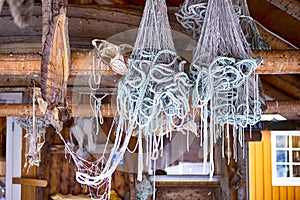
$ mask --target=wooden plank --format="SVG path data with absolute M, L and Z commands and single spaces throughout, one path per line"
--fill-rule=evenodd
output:
M 293 98 L 287 95 L 285 92 L 281 91 L 274 87 L 272 83 L 269 83 L 269 77 L 264 77 L 269 75 L 261 75 L 260 77 L 262 81 L 262 84 L 265 95 L 271 97 L 272 99 L 289 100 L 293 100 Z
M 280 200 L 279 192 L 279 188 L 281 187 L 277 186 L 273 186 L 272 189 L 272 200 Z
M 249 147 L 249 192 L 250 200 L 255 200 L 256 198 L 256 168 L 255 149 L 256 145 L 254 141 L 253 143 L 248 143 Z
M 50 174 L 49 181 L 51 184 L 49 190 L 49 195 L 52 195 L 57 193 L 61 191 L 59 190 L 60 186 L 60 158 L 61 154 L 52 154 L 51 157 L 50 164 L 51 162 L 50 169 Z
M 69 176 L 68 169 L 69 164 L 67 159 L 66 161 L 65 155 L 61 154 L 60 157 L 60 164 L 61 162 L 60 171 L 60 192 L 63 194 L 67 194 L 69 193 L 68 188 L 68 180 Z
M 289 186 L 288 188 L 287 186 L 287 191 L 288 195 L 287 193 L 287 199 L 290 200 L 294 200 L 294 196 L 295 192 L 294 186 Z
M 256 166 L 256 199 L 263 199 L 264 193 L 264 159 L 263 150 L 262 146 L 263 146 L 262 142 L 255 142 L 256 147 L 255 152 Z
M 285 186 L 280 186 L 279 188 L 279 192 L 280 200 L 285 199 L 287 199 L 287 187 Z
M 294 99 L 300 99 L 300 78 L 299 78 L 295 75 L 269 75 L 267 76 L 260 76 L 261 80 L 264 82 L 266 82 L 273 86 L 275 89 L 281 92 Z M 282 100 L 281 98 L 278 99 Z
M 46 180 L 35 179 L 27 178 L 13 178 L 12 182 L 14 183 L 12 184 L 18 184 L 30 186 L 43 187 L 47 187 L 48 183 L 48 181 Z
M 264 198 L 265 200 L 272 199 L 272 181 L 271 156 L 271 140 L 270 136 L 271 132 L 269 131 L 264 131 L 262 132 L 263 138 L 263 151 L 265 159 L 264 160 L 264 166 L 263 170 L 264 176 Z
M 60 161 L 61 165 L 60 170 L 61 168 L 60 175 L 60 192 L 63 194 L 69 194 L 68 186 L 69 172 L 68 168 L 69 166 L 69 162 L 66 158 L 66 154 L 61 154 L 60 157 Z M 64 128 L 65 136 L 67 136 L 63 139 L 68 140 L 69 140 L 70 136 L 69 134 L 70 132 L 70 128 Z
M 295 186 L 294 191 L 294 199 L 296 200 L 300 199 L 300 186 Z

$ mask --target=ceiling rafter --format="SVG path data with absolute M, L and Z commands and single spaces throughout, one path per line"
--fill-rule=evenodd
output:
M 276 34 L 288 41 L 294 45 L 299 48 L 300 46 L 300 36 L 299 38 L 300 32 L 300 20 L 297 20 L 297 19 L 278 8 L 269 2 L 265 0 L 248 0 L 248 4 L 251 16 L 258 21 L 264 26 L 271 31 Z

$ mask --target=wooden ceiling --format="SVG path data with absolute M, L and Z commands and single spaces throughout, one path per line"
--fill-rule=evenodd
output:
M 290 120 L 300 120 L 300 53 L 298 49 L 300 46 L 300 2 L 297 0 L 248 0 L 249 9 L 252 16 L 258 23 L 259 30 L 263 38 L 271 45 L 273 57 L 270 55 L 266 55 L 266 62 L 264 67 L 269 67 L 269 71 L 260 72 L 262 83 L 269 107 L 266 112 L 270 113 L 275 112 L 279 112 L 285 116 Z M 75 61 L 80 62 L 86 61 L 83 56 L 92 49 L 91 42 L 93 38 L 106 39 L 113 38 L 119 42 L 134 42 L 136 30 L 140 21 L 143 9 L 144 0 L 70 0 L 68 9 L 70 46 L 73 53 L 72 65 L 76 65 Z M 42 3 L 36 2 L 33 10 L 33 14 L 28 27 L 21 29 L 17 27 L 14 23 L 7 5 L 4 5 L 0 14 L 0 27 L 6 27 L 0 29 L 0 92 L 11 92 L 26 91 L 31 84 L 34 73 L 39 73 L 40 55 L 42 48 L 43 20 Z M 176 20 L 174 14 L 178 10 L 178 6 L 182 3 L 182 0 L 166 0 L 169 7 L 169 18 L 172 29 L 188 37 L 186 32 Z M 116 83 L 120 77 L 112 73 L 108 70 L 102 81 L 102 86 L 99 93 L 113 93 Z M 87 74 L 87 72 L 74 72 L 76 75 L 70 77 L 69 84 L 69 88 L 74 90 L 74 84 L 81 85 L 87 80 L 87 76 L 83 76 L 79 79 L 76 73 L 83 73 Z M 264 52 L 257 52 L 258 55 L 264 55 Z

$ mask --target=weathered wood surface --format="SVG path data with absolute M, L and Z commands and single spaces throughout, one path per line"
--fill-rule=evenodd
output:
M 300 20 L 300 2 L 296 0 L 290 0 L 286 1 L 282 0 L 266 0 L 269 2 L 282 10 L 288 14 L 291 15 L 297 19 Z
M 47 187 L 48 183 L 48 181 L 46 180 L 35 179 L 29 178 L 13 178 L 12 183 L 14 184 L 18 184 L 32 186 L 43 187 Z
M 266 101 L 268 109 L 262 112 L 265 114 L 274 114 L 276 113 L 284 115 L 288 114 L 289 115 L 300 115 L 300 101 Z M 32 116 L 32 104 L 0 104 L 0 117 L 13 116 Z M 90 105 L 86 104 L 77 105 L 75 104 L 70 104 L 69 106 L 71 110 L 71 117 L 90 117 L 94 115 L 93 111 L 91 110 Z M 114 117 L 116 113 L 116 109 L 115 105 L 111 104 L 101 104 L 101 110 L 103 117 Z M 39 109 L 37 109 L 36 116 L 44 116 Z
M 92 46 L 91 41 L 96 38 L 105 39 L 125 31 L 138 28 L 142 15 L 143 7 L 134 6 L 114 5 L 73 5 L 69 5 L 68 11 L 69 23 L 69 32 L 71 49 L 75 49 L 79 48 L 90 49 Z M 29 24 L 29 26 L 21 30 L 23 34 L 20 34 L 20 29 L 14 24 L 8 6 L 4 5 L 1 13 L 0 14 L 0 27 L 9 27 L 9 29 L 0 29 L 0 48 L 2 52 L 25 52 L 31 51 L 20 46 L 21 49 L 12 48 L 10 49 L 2 49 L 1 46 L 10 43 L 17 45 L 19 43 L 29 43 L 42 44 L 42 4 L 35 4 L 33 11 L 33 16 Z M 172 30 L 178 31 L 185 34 L 184 28 L 176 21 L 173 11 L 169 16 L 170 23 Z M 41 48 L 38 52 L 42 50 Z
M 254 52 L 254 56 L 261 56 L 264 60 L 262 64 L 256 71 L 257 74 L 300 74 L 300 51 L 296 50 L 272 50 L 270 51 L 262 51 Z M 0 54 L 0 75 L 5 76 L 16 75 L 29 76 L 33 79 L 33 75 L 39 75 L 40 73 L 41 56 L 38 54 Z M 71 55 L 72 63 L 72 67 L 70 72 L 70 76 L 77 77 L 75 76 L 91 75 L 92 69 L 92 61 L 88 51 L 73 51 Z M 101 69 L 96 69 L 96 73 L 99 73 L 105 75 L 116 75 L 115 71 L 114 73 L 108 66 L 101 65 Z
M 296 100 L 300 100 L 300 76 L 294 75 L 264 75 L 260 76 L 260 80 L 261 79 L 263 83 L 263 87 L 265 91 L 265 94 L 274 99 L 279 100 L 289 100 L 293 99 Z
M 158 187 L 156 193 L 157 200 L 174 200 L 191 199 L 204 200 L 208 200 L 221 199 L 221 196 L 219 187 L 208 187 L 210 186 L 203 187 L 179 186 L 173 186 L 171 187 Z
M 253 18 L 257 20 L 266 27 L 266 28 L 275 33 L 286 40 L 289 41 L 295 45 L 295 46 L 300 47 L 300 28 L 299 30 L 300 25 L 300 21 L 273 5 L 269 2 L 260 0 L 249 0 L 248 3 L 250 14 Z M 299 28 L 294 28 L 297 27 Z

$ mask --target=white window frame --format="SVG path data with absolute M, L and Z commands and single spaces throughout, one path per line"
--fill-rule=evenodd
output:
M 300 145 L 299 143 L 299 147 L 293 147 L 292 144 L 292 136 L 299 136 L 300 138 L 300 131 L 271 131 L 271 140 L 272 170 L 272 185 L 275 186 L 300 186 L 300 177 L 293 177 L 293 166 L 298 165 L 300 166 L 300 160 L 299 162 L 295 162 L 291 159 L 293 159 L 293 151 L 300 151 Z M 289 177 L 278 177 L 277 172 L 277 166 L 279 165 L 287 165 L 288 167 L 289 173 Z M 282 150 L 287 151 L 288 155 L 288 159 L 287 162 L 277 162 L 276 159 L 276 151 L 279 151 L 277 150 Z M 279 136 L 286 136 L 287 138 L 288 146 L 286 147 L 276 147 L 276 137 Z
M 16 117 L 11 116 L 7 117 L 6 130 L 6 173 L 5 177 L 6 177 L 5 183 L 6 187 L 5 196 L 6 194 L 5 200 L 21 200 L 21 185 L 17 184 L 12 184 L 12 177 L 21 177 L 21 173 L 22 165 L 21 167 L 22 153 L 22 129 L 16 121 Z M 0 100 L 10 104 L 17 104 L 22 102 L 22 93 L 0 93 Z

